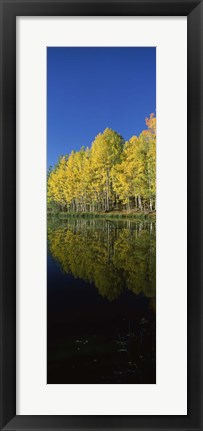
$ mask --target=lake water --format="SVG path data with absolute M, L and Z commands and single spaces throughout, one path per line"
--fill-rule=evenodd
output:
M 156 232 L 155 223 L 91 218 L 87 219 L 73 217 L 62 222 L 57 219 L 48 220 L 47 305 L 47 384 L 57 383 L 61 384 L 74 383 L 136 383 L 141 384 L 156 383 Z

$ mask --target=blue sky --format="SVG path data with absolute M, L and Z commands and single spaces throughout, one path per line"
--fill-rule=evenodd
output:
M 47 161 L 48 167 L 55 164 L 60 156 L 79 149 L 83 146 L 90 146 L 97 134 L 108 127 L 118 131 L 126 141 L 133 135 L 138 135 L 145 127 L 145 118 L 156 110 L 156 48 L 72 48 L 48 47 L 47 52 L 47 150 Z

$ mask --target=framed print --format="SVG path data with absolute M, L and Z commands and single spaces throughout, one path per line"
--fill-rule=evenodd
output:
M 17 68 L 17 97 L 18 103 L 17 120 L 19 171 L 17 179 L 19 198 L 17 213 L 19 241 L 17 272 L 18 284 L 17 332 L 20 336 L 17 351 L 17 414 L 43 413 L 65 414 L 68 399 L 69 414 L 132 414 L 136 400 L 136 414 L 186 414 L 187 403 L 186 394 L 187 367 L 186 362 L 186 306 L 182 309 L 180 322 L 179 305 L 186 302 L 186 94 L 186 19 L 132 18 L 70 18 L 29 19 L 18 17 L 17 22 L 18 55 Z M 175 202 L 182 207 L 181 222 L 174 212 L 173 234 L 179 238 L 174 249 L 170 229 L 166 232 L 164 220 L 167 216 L 167 200 Z M 81 147 L 81 137 L 66 138 L 64 148 L 58 140 L 63 130 L 68 134 L 76 122 L 83 124 L 79 130 L 84 133 L 88 125 L 90 143 Z M 175 137 L 172 142 L 162 112 L 174 123 Z M 166 74 L 173 75 L 177 76 L 172 87 L 164 85 Z M 34 164 L 25 163 L 24 158 L 31 144 Z M 125 46 L 118 45 L 121 24 L 125 30 Z M 158 206 L 157 245 L 155 249 L 155 205 Z M 156 143 L 155 111 L 159 116 L 158 138 Z M 143 117 L 148 102 L 152 104 L 145 123 Z M 175 282 L 166 262 L 176 268 Z M 31 377 L 27 365 L 34 361 L 35 371 Z M 129 142 L 121 133 L 121 123 L 125 131 L 126 123 Z M 24 252 L 32 242 L 33 257 Z M 124 384 L 126 401 L 123 404 L 121 395 Z M 56 163 L 49 160 L 61 153 L 61 157 Z M 43 139 L 47 124 L 47 149 Z M 30 137 L 32 118 L 35 118 L 35 126 Z M 47 102 L 44 106 L 41 102 L 43 91 Z M 178 72 L 173 66 L 174 56 L 178 65 Z M 36 269 L 28 283 L 34 262 Z M 167 364 L 170 359 L 171 373 L 167 373 Z M 29 223 L 26 216 L 27 206 L 30 210 Z M 134 132 L 139 117 L 141 122 L 139 128 Z M 176 349 L 175 364 L 171 353 Z M 169 36 L 172 24 L 174 39 Z M 39 226 L 30 231 L 30 224 Z M 131 133 L 128 126 L 132 115 Z M 94 47 L 90 45 L 94 32 Z M 159 241 L 167 242 L 167 249 Z M 29 305 L 23 299 L 29 296 Z M 159 309 L 155 316 L 155 303 Z M 182 127 L 178 127 L 177 120 L 181 121 Z M 170 312 L 171 306 L 173 310 L 173 321 Z M 176 295 L 175 307 L 172 296 Z M 34 316 L 38 309 L 37 322 Z M 173 339 L 168 343 L 172 331 Z M 44 313 L 47 305 L 47 319 Z M 159 185 L 156 193 L 156 181 Z M 170 193 L 176 189 L 176 195 Z
M 1 0 L 2 43 L 1 48 L 1 154 L 2 166 L 1 173 L 1 285 L 2 345 L 1 368 L 1 429 L 82 429 L 86 428 L 183 429 L 201 430 L 202 394 L 202 291 L 201 273 L 202 245 L 201 217 L 202 213 L 202 84 L 202 2 L 118 2 L 20 1 L 10 2 Z

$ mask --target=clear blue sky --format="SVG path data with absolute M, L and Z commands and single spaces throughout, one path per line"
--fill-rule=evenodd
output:
M 145 127 L 145 117 L 156 110 L 156 48 L 85 48 L 71 48 L 49 47 L 47 51 L 47 134 L 48 138 L 47 147 L 47 161 L 48 167 L 55 164 L 60 156 L 79 149 L 83 146 L 90 146 L 96 135 L 108 127 L 118 131 L 126 141 L 133 135 L 138 135 Z

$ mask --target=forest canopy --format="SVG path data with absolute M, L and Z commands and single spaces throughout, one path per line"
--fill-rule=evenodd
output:
M 69 154 L 60 157 L 58 162 L 54 167 L 49 169 L 47 183 L 48 210 L 75 212 L 96 212 L 118 210 L 125 209 L 129 211 L 133 209 L 143 211 L 147 210 L 151 211 L 156 209 L 156 118 L 154 114 L 150 114 L 150 118 L 146 118 L 146 123 L 147 129 L 142 131 L 139 136 L 132 136 L 129 140 L 125 142 L 122 136 L 110 128 L 106 128 L 103 133 L 97 135 L 90 148 L 83 147 L 78 151 L 73 151 Z

